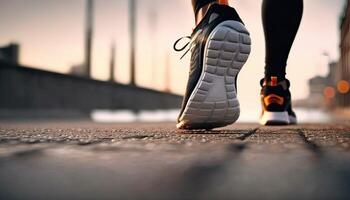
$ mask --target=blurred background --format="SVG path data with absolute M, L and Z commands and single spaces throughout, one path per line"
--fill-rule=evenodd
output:
M 64 0 L 57 1 L 37 0 L 0 0 L 0 120 L 18 119 L 85 118 L 100 122 L 165 121 L 174 121 L 177 116 L 188 77 L 189 63 L 189 55 L 180 61 L 180 55 L 172 50 L 173 42 L 183 36 L 190 35 L 194 25 L 194 17 L 191 4 L 189 0 Z M 348 62 L 350 42 L 349 24 L 350 12 L 347 0 L 305 0 L 303 19 L 288 60 L 287 75 L 291 82 L 291 90 L 299 119 L 303 122 L 327 122 L 332 115 L 350 117 L 350 94 L 349 90 L 350 66 Z M 241 122 L 257 122 L 260 113 L 259 80 L 263 77 L 264 57 L 264 39 L 261 18 L 261 0 L 234 0 L 229 3 L 237 9 L 250 32 L 253 44 L 252 51 L 247 63 L 241 71 L 238 82 L 240 88 L 238 95 L 241 106 Z

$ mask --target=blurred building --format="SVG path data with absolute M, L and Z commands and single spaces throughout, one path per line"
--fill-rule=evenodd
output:
M 336 100 L 337 105 L 341 107 L 346 107 L 350 106 L 350 94 L 349 90 L 350 72 L 350 34 L 349 30 L 350 26 L 350 12 L 349 3 L 350 1 L 348 0 L 346 5 L 344 11 L 340 24 L 340 54 L 339 65 L 340 69 L 338 75 L 337 89 Z
M 348 0 L 345 6 L 340 22 L 340 42 L 339 46 L 340 50 L 340 56 L 338 62 L 333 62 L 329 63 L 329 71 L 328 75 L 324 77 L 318 76 L 314 77 L 309 80 L 309 89 L 310 93 L 308 98 L 300 101 L 297 101 L 297 105 L 301 106 L 310 107 L 318 107 L 337 108 L 350 107 L 350 40 L 350 6 L 349 4 L 350 0 Z
M 330 62 L 328 68 L 329 66 L 329 73 L 325 76 L 316 76 L 310 79 L 309 82 L 309 94 L 308 98 L 303 101 L 303 106 L 310 107 L 332 107 L 336 106 L 335 97 L 336 99 L 336 90 L 337 80 L 339 80 L 339 66 L 337 62 Z
M 19 45 L 15 43 L 10 43 L 10 44 L 6 46 L 0 47 L 0 61 L 8 63 L 15 65 L 17 65 L 19 62 Z
M 326 86 L 327 86 L 327 82 L 328 82 L 326 77 L 318 76 L 314 77 L 309 80 L 309 98 L 311 99 L 320 101 L 323 100 L 324 94 L 323 96 L 323 91 Z

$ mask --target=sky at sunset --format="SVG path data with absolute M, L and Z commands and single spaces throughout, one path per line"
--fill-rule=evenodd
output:
M 56 72 L 65 73 L 69 72 L 71 66 L 82 63 L 83 59 L 84 35 L 84 0 L 61 0 L 57 1 L 45 0 L 0 0 L 0 47 L 14 41 L 21 45 L 20 63 L 24 65 Z M 168 81 L 174 93 L 183 94 L 187 79 L 189 60 L 189 54 L 180 61 L 181 53 L 173 52 L 172 47 L 174 41 L 180 37 L 191 34 L 194 22 L 190 0 L 174 0 L 170 1 L 154 0 L 138 0 L 137 11 L 137 85 L 162 90 L 166 86 L 165 66 L 169 65 L 171 76 Z M 295 99 L 305 98 L 308 94 L 308 79 L 316 75 L 323 75 L 327 73 L 327 58 L 321 55 L 325 51 L 329 53 L 331 59 L 336 60 L 339 55 L 338 51 L 339 39 L 339 21 L 344 5 L 344 0 L 304 0 L 304 12 L 303 19 L 288 62 L 287 75 L 292 84 L 292 94 Z M 116 45 L 116 67 L 115 78 L 122 83 L 127 83 L 129 79 L 129 48 L 128 25 L 128 0 L 95 0 L 95 8 L 94 33 L 92 71 L 94 79 L 106 80 L 109 76 L 110 45 L 114 41 Z M 251 34 L 253 46 L 250 57 L 240 74 L 238 83 L 239 97 L 242 107 L 259 107 L 259 80 L 263 77 L 264 55 L 264 40 L 261 22 L 261 0 L 236 0 L 230 2 L 238 11 Z

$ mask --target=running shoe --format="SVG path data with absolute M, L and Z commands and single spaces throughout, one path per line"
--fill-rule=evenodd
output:
M 210 129 L 225 126 L 233 123 L 238 119 L 240 112 L 239 103 L 237 97 L 237 88 L 236 83 L 238 74 L 248 58 L 250 51 L 251 40 L 248 32 L 239 16 L 234 8 L 225 5 L 213 4 L 209 9 L 203 19 L 193 31 L 192 35 L 184 38 L 190 38 L 189 42 L 181 48 L 177 48 L 178 44 L 183 38 L 181 38 L 175 42 L 174 47 L 175 51 L 181 51 L 187 49 L 183 56 L 190 51 L 191 55 L 189 77 L 180 113 L 177 122 L 177 128 L 182 129 Z
M 296 124 L 297 120 L 296 116 L 292 109 L 291 98 L 291 94 L 289 90 L 290 82 L 286 79 L 279 81 L 277 77 L 273 76 L 268 80 L 263 79 L 260 81 L 261 87 L 262 85 L 261 93 L 262 113 L 260 119 L 260 123 L 263 125 L 281 125 Z

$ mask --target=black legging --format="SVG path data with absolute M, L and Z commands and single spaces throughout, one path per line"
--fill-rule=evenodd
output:
M 262 9 L 262 18 L 265 37 L 266 54 L 265 57 L 265 77 L 268 78 L 271 76 L 277 76 L 284 79 L 286 66 L 289 53 L 299 26 L 301 19 L 303 11 L 303 0 L 263 0 Z M 192 6 L 196 15 L 200 8 L 207 4 L 212 2 L 216 2 L 216 0 L 192 0 Z
M 298 29 L 301 19 L 303 11 L 303 0 L 264 0 L 262 6 L 262 18 L 265 37 L 265 45 L 266 49 L 265 56 L 265 77 L 276 76 L 284 78 L 285 74 L 285 70 L 289 53 Z

